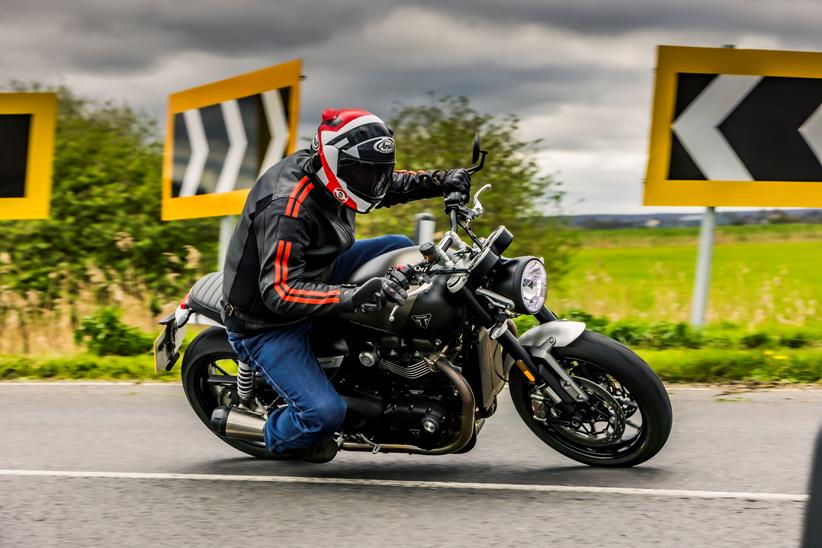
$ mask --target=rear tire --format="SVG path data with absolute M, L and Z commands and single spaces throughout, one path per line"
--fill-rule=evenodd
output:
M 628 348 L 607 337 L 587 330 L 569 346 L 552 349 L 552 355 L 566 368 L 575 363 L 584 371 L 593 371 L 607 374 L 627 390 L 638 408 L 633 412 L 641 418 L 641 427 L 632 439 L 622 440 L 612 446 L 588 447 L 561 433 L 561 429 L 536 419 L 531 394 L 534 387 L 517 367 L 511 367 L 509 388 L 517 412 L 530 429 L 546 444 L 569 458 L 592 466 L 615 467 L 628 467 L 642 463 L 657 454 L 666 443 L 672 426 L 672 410 L 669 398 L 662 383 L 645 362 Z
M 211 423 L 211 415 L 214 409 L 223 405 L 217 398 L 207 381 L 214 364 L 221 360 L 237 360 L 236 353 L 228 341 L 225 329 L 218 327 L 210 327 L 202 332 L 193 340 L 184 354 L 181 369 L 181 378 L 184 391 L 190 405 L 205 426 L 225 443 L 247 454 L 260 459 L 277 460 L 285 460 L 287 457 L 270 453 L 263 445 L 248 441 L 228 438 L 217 433 Z

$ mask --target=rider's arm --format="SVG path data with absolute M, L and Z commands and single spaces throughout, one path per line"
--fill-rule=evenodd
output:
M 445 172 L 440 171 L 418 172 L 395 170 L 391 185 L 385 197 L 377 207 L 388 207 L 421 199 L 442 196 L 441 182 Z
M 285 208 L 285 200 L 275 200 L 253 219 L 254 230 L 260 262 L 259 288 L 265 304 L 272 312 L 279 315 L 301 317 L 311 317 L 346 310 L 350 307 L 350 299 L 354 287 L 327 284 L 302 279 L 305 263 L 302 250 L 311 242 L 308 221 L 288 214 Z

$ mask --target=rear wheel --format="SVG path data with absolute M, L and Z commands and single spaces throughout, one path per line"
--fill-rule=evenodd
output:
M 588 404 L 578 406 L 577 412 L 570 416 L 559 413 L 535 385 L 529 382 L 518 368 L 512 368 L 510 376 L 510 391 L 516 409 L 522 419 L 539 438 L 554 449 L 576 461 L 595 466 L 634 466 L 651 458 L 665 445 L 672 426 L 672 411 L 669 398 L 661 382 L 646 363 L 628 348 L 605 336 L 587 331 L 567 347 L 553 349 L 552 354 L 590 398 Z
M 237 356 L 227 339 L 225 330 L 218 327 L 211 327 L 199 334 L 190 344 L 183 357 L 181 375 L 184 392 L 192 408 L 206 427 L 227 444 L 247 454 L 263 459 L 282 460 L 284 457 L 270 453 L 263 444 L 242 440 L 230 439 L 215 432 L 211 424 L 211 414 L 216 407 L 230 405 L 236 386 Z

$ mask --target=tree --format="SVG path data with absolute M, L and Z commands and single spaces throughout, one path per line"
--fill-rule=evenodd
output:
M 397 165 L 400 169 L 427 169 L 469 166 L 471 159 L 471 143 L 475 132 L 480 131 L 482 148 L 489 151 L 484 169 L 472 178 L 472 188 L 476 190 L 488 182 L 494 187 L 481 196 L 486 213 L 474 222 L 473 227 L 479 235 L 485 235 L 502 223 L 514 233 L 515 239 L 507 255 L 531 254 L 544 257 L 553 283 L 558 280 L 569 270 L 569 260 L 577 241 L 562 219 L 547 214 L 559 214 L 563 194 L 557 181 L 541 173 L 533 155 L 540 141 L 525 141 L 518 137 L 519 121 L 514 115 L 500 118 L 478 112 L 471 107 L 466 97 L 432 97 L 431 103 L 420 105 L 400 105 L 388 120 L 396 137 Z M 413 216 L 423 210 L 436 212 L 439 228 L 444 228 L 446 220 L 442 211 L 442 199 L 437 198 L 379 210 L 358 218 L 360 236 L 371 236 L 386 233 L 408 233 L 413 224 Z
M 183 293 L 200 273 L 202 264 L 211 265 L 216 262 L 218 221 L 211 219 L 165 223 L 160 221 L 160 190 L 162 150 L 156 125 L 149 117 L 128 107 L 107 102 L 101 103 L 78 97 L 62 86 L 58 91 L 59 100 L 50 219 L 45 220 L 0 222 L 0 291 L 3 295 L 0 312 L 13 306 L 10 296 L 45 309 L 59 300 L 71 305 L 90 296 L 103 305 L 124 292 L 138 298 L 156 312 L 163 299 Z M 14 84 L 16 91 L 37 91 L 39 86 Z

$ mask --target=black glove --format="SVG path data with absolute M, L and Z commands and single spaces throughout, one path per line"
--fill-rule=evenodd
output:
M 461 205 L 468 202 L 470 193 L 471 177 L 469 172 L 466 169 L 458 168 L 445 171 L 441 178 L 440 184 L 443 195 L 447 197 L 446 205 L 453 201 L 457 200 L 458 193 Z
M 405 301 L 407 297 L 407 290 L 410 285 L 410 281 L 403 271 L 397 268 L 391 268 L 381 280 L 382 284 L 380 290 L 377 294 L 378 303 L 386 302 L 390 302 L 401 306 Z

